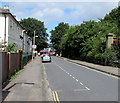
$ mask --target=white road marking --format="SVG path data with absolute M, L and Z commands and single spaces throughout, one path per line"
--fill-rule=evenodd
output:
M 80 81 L 73 76 L 60 66 L 56 63 L 54 61 L 53 63 L 55 64 L 66 73 L 74 79 L 76 80 L 76 82 Z M 85 86 L 86 89 L 82 89 L 80 90 L 82 91 L 88 89 L 86 90 L 91 90 L 89 88 Z M 82 84 L 84 83 L 80 82 L 81 85 L 84 85 Z
M 75 79 L 75 77 L 72 78 Z
M 91 90 L 87 87 L 84 87 L 88 90 Z
M 66 72 L 67 74 L 69 73 L 67 72 Z
M 82 85 L 84 84 L 80 82 L 81 86 Z

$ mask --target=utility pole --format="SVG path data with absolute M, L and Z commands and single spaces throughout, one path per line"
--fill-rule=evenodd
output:
M 34 32 L 33 43 L 33 48 L 32 59 L 34 59 L 35 55 L 35 47 L 34 49 L 35 45 L 35 30 Z
M 34 36 L 33 41 L 33 45 L 35 45 L 35 30 L 34 32 Z
M 33 42 L 33 46 L 32 49 L 33 47 L 32 59 L 34 59 L 35 55 L 35 50 L 37 47 L 35 44 L 35 38 L 39 36 L 35 36 L 35 30 L 34 32 Z

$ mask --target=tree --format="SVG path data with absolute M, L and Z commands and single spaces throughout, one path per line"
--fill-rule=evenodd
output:
M 68 28 L 69 28 L 69 25 L 66 23 L 62 22 L 58 24 L 59 25 L 55 27 L 55 30 L 51 30 L 50 32 L 51 34 L 51 38 L 50 36 L 51 39 L 51 43 L 52 41 L 53 47 L 58 51 L 56 52 L 60 52 L 60 44 L 62 36 L 66 33 Z
M 44 27 L 44 22 L 42 22 L 34 18 L 28 18 L 26 19 L 21 19 L 20 24 L 21 22 L 21 24 L 25 29 L 26 30 L 28 35 L 31 37 L 35 36 L 34 35 L 34 31 L 35 31 L 35 35 L 39 36 L 38 37 L 37 39 L 36 37 L 36 42 L 34 43 L 38 46 L 37 47 L 38 52 L 39 50 L 47 47 L 47 38 L 48 34 L 46 32 L 47 28 Z
M 107 22 L 107 24 L 108 22 L 110 26 L 111 24 L 111 28 L 109 29 L 111 33 L 114 33 L 116 37 L 116 38 L 120 39 L 120 30 L 119 32 L 120 24 L 120 6 L 114 9 L 108 14 L 104 17 L 103 21 Z M 114 44 L 113 46 L 116 51 L 118 52 L 117 56 L 120 60 L 120 44 Z
M 64 27 L 62 26 L 61 25 L 59 29 L 59 25 L 53 30 L 51 31 L 52 35 L 51 38 L 52 42 L 56 48 L 62 50 L 62 56 L 83 60 L 100 64 L 105 65 L 112 64 L 113 61 L 119 59 L 120 59 L 120 45 L 118 44 L 113 45 L 112 48 L 108 49 L 106 47 L 106 35 L 109 33 L 114 33 L 115 35 L 115 37 L 119 38 L 120 36 L 119 30 L 118 30 L 120 18 L 120 12 L 118 12 L 120 8 L 116 8 L 114 9 L 102 19 L 98 19 L 101 20 L 97 22 L 93 21 L 84 21 L 79 25 L 69 26 L 69 28 L 64 32 L 60 35 L 61 34 L 60 30 L 63 30 Z
M 115 33 L 117 37 L 120 37 L 120 31 L 119 33 L 120 23 L 120 6 L 114 9 L 108 14 L 106 14 L 106 15 L 102 20 L 102 21 L 106 21 L 107 23 L 112 24 L 114 29 L 114 33 Z

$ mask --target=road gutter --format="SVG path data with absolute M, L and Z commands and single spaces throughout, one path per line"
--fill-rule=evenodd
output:
M 49 85 L 49 83 L 47 79 L 47 73 L 46 75 L 44 64 L 42 64 L 41 68 L 42 66 L 42 89 L 43 91 L 42 96 L 45 100 L 43 101 L 54 101 L 54 99 L 52 95 L 52 91 Z

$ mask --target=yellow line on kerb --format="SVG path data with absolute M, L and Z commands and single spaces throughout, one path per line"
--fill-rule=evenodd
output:
M 58 93 L 55 91 L 57 102 L 60 103 L 59 96 L 58 98 Z
M 56 99 L 54 91 L 53 90 L 52 95 L 55 102 L 56 102 Z
M 55 91 L 52 92 L 52 93 L 54 101 L 57 103 L 60 103 L 59 96 L 58 98 L 58 93 Z

